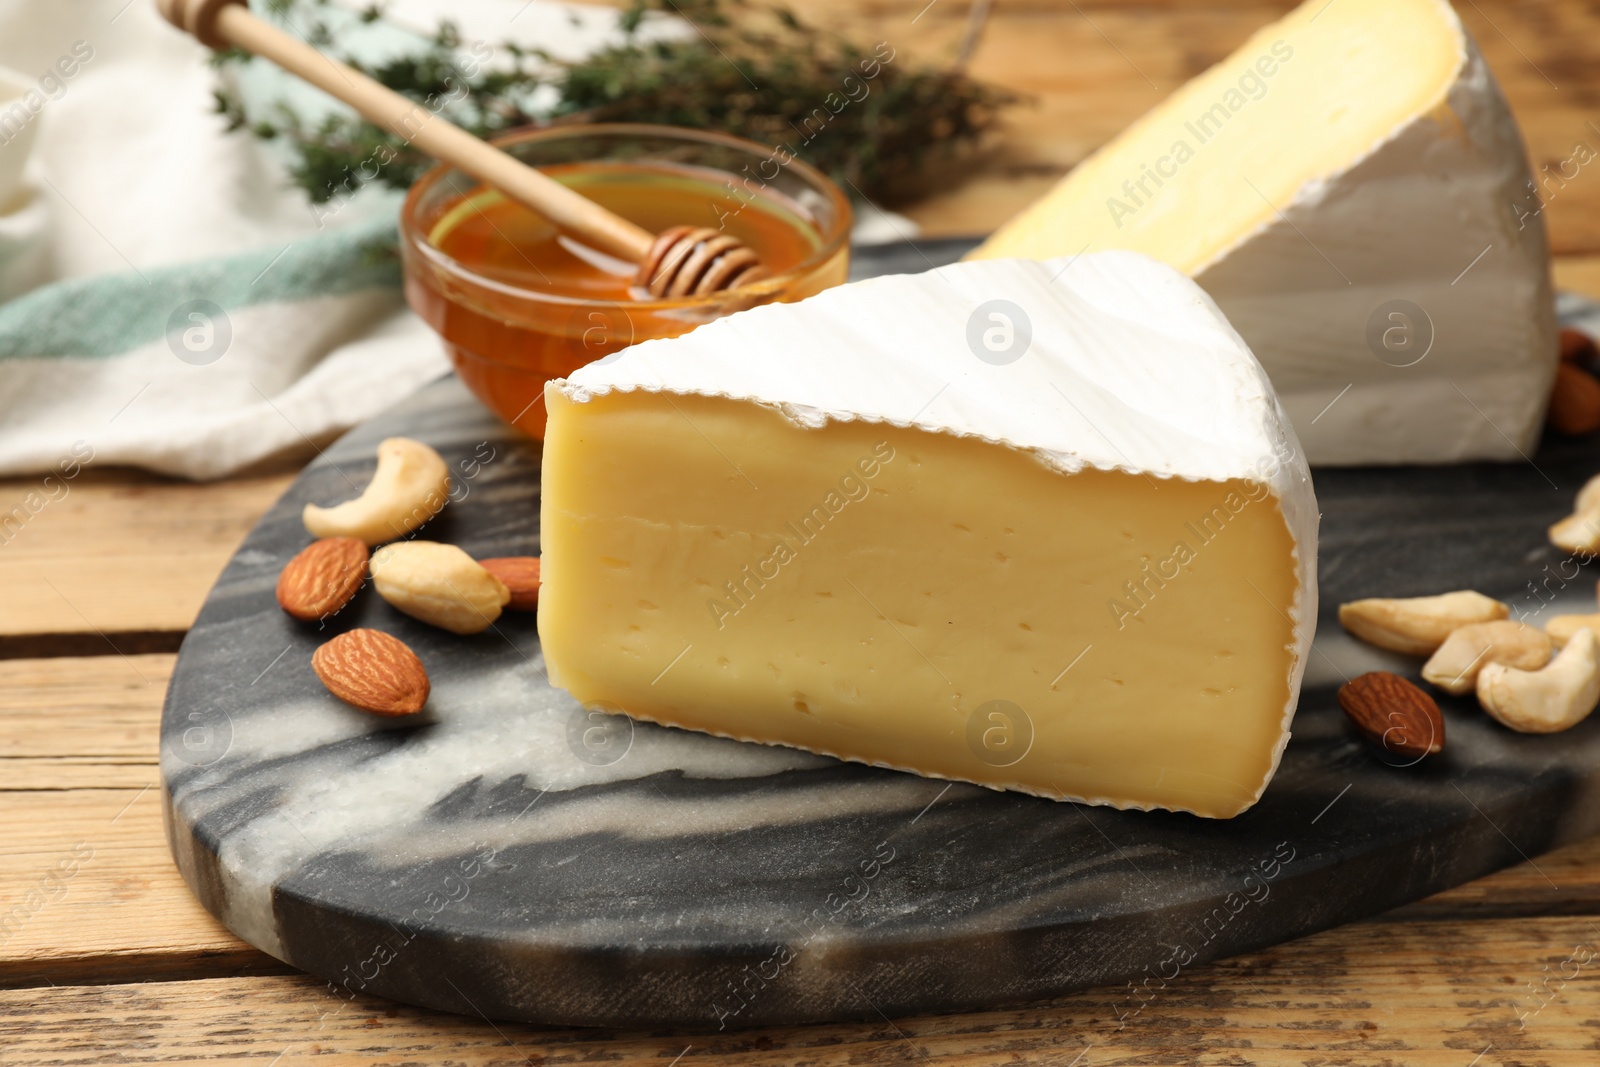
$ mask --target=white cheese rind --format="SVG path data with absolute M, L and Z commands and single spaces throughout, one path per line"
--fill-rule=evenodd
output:
M 1113 251 L 1054 261 L 1002 260 L 959 263 L 917 275 L 883 277 L 831 289 L 800 303 L 762 306 L 700 326 L 690 340 L 647 340 L 552 384 L 575 402 L 612 389 L 642 389 L 742 399 L 781 407 L 799 423 L 859 419 L 987 440 L 1035 453 L 1050 466 L 1068 472 L 1087 467 L 1192 479 L 1264 478 L 1257 467 L 1296 440 L 1280 417 L 1274 390 L 1247 346 L 1209 297 L 1182 273 L 1135 252 Z M 1031 340 L 1022 356 L 1004 365 L 987 364 L 968 343 L 969 319 L 991 322 L 979 308 L 997 298 L 1021 307 L 1031 326 Z
M 1523 208 L 1533 195 L 1524 147 L 1514 120 L 1477 47 L 1462 29 L 1462 66 L 1443 106 L 1414 118 L 1347 170 L 1306 185 L 1278 216 L 1195 273 L 1266 367 L 1313 463 L 1331 465 L 1433 463 L 1523 458 L 1536 444 L 1555 371 L 1557 329 L 1543 216 Z M 1409 300 L 1427 315 L 1411 325 L 1432 334 L 1432 348 L 1414 365 L 1396 353 L 1380 358 L 1369 340 L 1369 322 L 1387 302 Z
M 971 257 L 1049 256 L 1122 247 L 1148 252 L 1187 271 L 1212 295 L 1268 371 L 1314 465 L 1394 464 L 1522 459 L 1535 445 L 1557 364 L 1553 290 L 1541 205 L 1515 121 L 1479 50 L 1446 0 L 1307 0 L 1129 127 L 971 253 Z
M 1115 251 L 1056 261 L 996 260 L 958 264 L 925 274 L 882 278 L 829 290 L 801 303 L 766 305 L 706 325 L 679 339 L 644 342 L 546 387 L 577 404 L 614 390 L 717 397 L 767 404 L 801 425 L 857 420 L 989 441 L 1029 454 L 1050 468 L 1070 473 L 1088 467 L 1191 481 L 1246 479 L 1265 484 L 1277 501 L 1296 548 L 1297 592 L 1288 612 L 1294 630 L 1288 694 L 1271 770 L 1282 756 L 1315 626 L 1317 510 L 1306 460 L 1262 368 L 1210 298 L 1184 274 L 1137 253 Z M 970 321 L 985 303 L 999 299 L 1021 308 L 1031 328 L 1031 342 L 1016 361 L 998 366 L 980 359 L 968 341 Z M 1147 807 L 1112 797 L 1069 797 L 1093 803 Z

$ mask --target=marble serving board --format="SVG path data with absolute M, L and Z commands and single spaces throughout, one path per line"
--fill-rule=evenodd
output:
M 1126 1018 L 1195 965 L 1363 918 L 1600 831 L 1600 716 L 1558 736 L 1520 736 L 1495 725 L 1468 700 L 1444 699 L 1447 751 L 1420 764 L 1382 758 L 1348 727 L 1334 696 L 1344 678 L 1382 667 L 1417 676 L 1418 661 L 1383 654 L 1348 639 L 1332 616 L 1338 602 L 1363 596 L 1420 594 L 1472 586 L 1534 613 L 1594 609 L 1595 573 L 1564 560 L 1543 535 L 1600 463 L 1600 447 L 1550 442 L 1528 463 L 1316 472 L 1322 519 L 1320 632 L 1283 764 L 1259 805 L 1232 821 L 1086 807 L 957 784 L 588 713 L 546 680 L 533 616 L 507 614 L 487 633 L 460 638 L 397 614 L 368 589 L 326 628 L 295 623 L 275 606 L 273 588 L 281 566 L 308 542 L 299 511 L 350 497 L 370 478 L 377 441 L 404 434 L 438 447 L 455 472 L 455 500 L 422 533 L 482 557 L 538 553 L 539 445 L 506 431 L 451 377 L 340 440 L 301 475 L 230 561 L 183 645 L 164 709 L 161 761 L 170 849 L 197 898 L 235 933 L 277 958 L 324 978 L 337 999 L 363 992 L 471 1015 L 549 1023 L 709 1028 L 981 1008 L 1106 984 L 1108 1011 Z M 434 688 L 426 711 L 405 721 L 376 719 L 338 703 L 310 671 L 311 652 L 336 631 L 376 626 L 407 641 L 428 665 Z M 859 258 L 863 270 L 918 269 L 955 257 L 963 245 L 935 242 Z

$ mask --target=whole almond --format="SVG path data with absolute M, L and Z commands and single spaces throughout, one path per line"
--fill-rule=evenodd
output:
M 501 581 L 510 592 L 511 598 L 505 606 L 507 610 L 536 611 L 540 584 L 540 557 L 499 557 L 480 560 L 479 564 Z
M 425 668 L 414 652 L 400 640 L 380 631 L 362 628 L 336 636 L 318 648 L 312 656 L 312 665 L 315 673 L 332 694 L 352 706 L 383 716 L 397 716 L 415 713 L 423 707 L 431 690 Z
M 1336 696 L 1341 707 L 1364 736 L 1386 750 L 1397 755 L 1419 758 L 1442 750 L 1444 742 L 1444 722 L 1438 706 L 1432 697 L 1407 680 L 1393 673 L 1378 671 L 1361 675 L 1340 687 Z
M 1554 386 L 1551 394 L 1548 418 L 1550 425 L 1561 433 L 1573 436 L 1587 434 L 1600 428 L 1600 379 L 1572 363 L 1563 362 L 1558 364 Z
M 276 597 L 283 610 L 295 618 L 305 621 L 315 621 L 337 612 L 345 606 L 365 581 L 369 550 L 362 540 L 351 537 L 336 537 L 317 540 L 297 554 L 282 570 L 276 588 Z

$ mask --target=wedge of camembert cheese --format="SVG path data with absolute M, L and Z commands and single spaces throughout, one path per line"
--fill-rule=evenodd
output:
M 1189 273 L 1211 294 L 1266 368 L 1314 465 L 1517 459 L 1533 448 L 1555 371 L 1557 346 L 1545 227 L 1519 132 L 1483 59 L 1448 3 L 1438 0 L 1310 0 L 1172 96 L 1067 175 L 1051 192 L 995 233 L 973 256 L 1046 258 L 1112 248 L 1139 250 Z
M 737 739 L 787 745 L 889 768 L 1089 803 L 1233 817 L 1262 795 L 1284 747 L 1316 618 L 1316 505 L 1306 465 L 1265 374 L 1209 297 L 1180 272 L 1136 253 L 1110 252 L 1068 260 L 978 262 L 847 285 L 796 304 L 756 307 L 670 340 L 648 341 L 548 385 L 542 492 L 539 632 L 551 679 L 586 705 Z

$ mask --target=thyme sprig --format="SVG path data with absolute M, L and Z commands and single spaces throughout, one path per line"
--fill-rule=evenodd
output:
M 634 0 L 621 19 L 623 41 L 573 62 L 507 43 L 492 47 L 478 41 L 467 54 L 456 26 L 446 21 L 415 51 L 371 65 L 340 51 L 329 15 L 330 0 L 271 0 L 271 12 L 316 45 L 425 107 L 438 110 L 476 135 L 487 138 L 518 126 L 585 121 L 648 122 L 715 130 L 780 145 L 866 196 L 887 205 L 909 202 L 965 167 L 1016 95 L 974 80 L 958 69 L 914 63 L 887 40 L 869 45 L 807 24 L 787 8 L 739 0 Z M 401 137 L 341 111 L 308 120 L 282 99 L 253 110 L 234 90 L 218 88 L 215 107 L 235 130 L 288 143 L 291 177 L 315 204 L 352 192 L 353 175 L 376 170 L 375 181 L 403 190 L 431 163 Z M 675 14 L 693 23 L 696 33 L 664 35 L 644 33 L 653 14 Z M 532 114 L 534 91 L 549 86 L 560 101 L 549 114 Z M 218 68 L 252 61 L 245 53 L 229 50 L 214 54 Z M 374 3 L 358 14 L 365 23 L 383 19 L 382 7 Z

